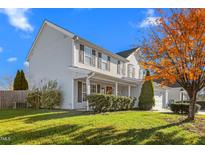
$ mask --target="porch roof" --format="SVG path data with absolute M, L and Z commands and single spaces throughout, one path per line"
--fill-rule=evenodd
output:
M 106 81 L 123 83 L 132 84 L 136 85 L 141 83 L 143 81 L 140 79 L 136 79 L 124 77 L 121 78 L 108 75 L 97 72 L 92 71 L 87 69 L 76 67 L 69 67 L 69 69 L 73 70 L 75 72 L 80 72 L 84 74 L 84 77 L 82 78 L 85 78 L 89 77 L 92 73 L 92 77 L 90 78 L 95 79 L 102 80 Z M 79 79 L 78 77 L 75 79 Z M 83 77 L 79 77 L 81 78 Z

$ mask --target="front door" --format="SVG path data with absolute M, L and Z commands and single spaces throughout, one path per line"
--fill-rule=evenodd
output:
M 112 90 L 113 90 L 111 86 L 107 86 L 106 89 L 106 94 L 112 94 Z

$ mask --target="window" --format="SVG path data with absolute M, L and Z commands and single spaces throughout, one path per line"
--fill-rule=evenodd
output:
M 121 75 L 125 75 L 125 63 L 124 63 L 120 61 L 118 61 L 117 66 L 117 74 Z
M 132 77 L 132 65 L 130 64 L 128 64 L 128 77 Z
M 84 63 L 84 45 L 80 44 L 79 57 L 79 62 Z
M 95 84 L 91 84 L 91 88 L 90 86 L 91 90 L 91 95 L 93 93 L 97 93 L 97 85 Z
M 85 46 L 81 44 L 80 43 L 79 58 L 79 62 L 92 66 L 95 66 L 95 61 L 96 57 L 95 59 L 96 55 L 96 51 L 89 47 Z
M 101 61 L 102 65 L 101 63 L 101 69 L 106 70 L 107 70 L 107 56 L 104 54 L 102 54 L 102 63 Z
M 135 77 L 135 69 L 133 65 L 132 64 L 128 64 L 128 77 L 133 78 Z
M 122 73 L 125 77 L 125 70 L 126 72 L 125 68 L 126 70 L 125 63 L 123 63 L 122 68 Z
M 92 49 L 86 46 L 84 48 L 85 52 L 84 50 L 85 54 L 85 64 L 91 65 L 92 55 Z
M 132 71 L 132 78 L 135 78 L 135 68 L 133 66 Z

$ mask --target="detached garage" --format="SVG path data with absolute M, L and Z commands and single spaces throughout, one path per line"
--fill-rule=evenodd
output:
M 155 83 L 154 84 L 154 92 L 155 104 L 154 109 L 158 110 L 168 107 L 168 91 L 167 87 L 161 87 L 159 84 Z

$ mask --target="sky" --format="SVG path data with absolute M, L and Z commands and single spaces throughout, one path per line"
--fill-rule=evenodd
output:
M 156 15 L 156 10 L 152 9 L 0 9 L 0 78 L 7 76 L 14 76 L 18 69 L 22 69 L 26 70 L 28 66 L 28 63 L 26 63 L 26 57 L 39 30 L 44 20 L 48 20 L 96 44 L 114 53 L 131 48 L 139 42 L 142 38 L 143 34 L 148 26 L 155 26 L 159 23 L 155 22 L 158 17 Z

